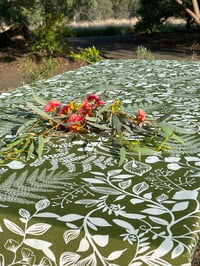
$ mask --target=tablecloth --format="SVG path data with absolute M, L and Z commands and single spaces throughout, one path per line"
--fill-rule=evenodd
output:
M 79 100 L 91 93 L 114 99 L 120 99 L 127 111 L 131 114 L 141 107 L 151 118 L 158 119 L 170 113 L 167 121 L 183 139 L 184 144 L 171 141 L 171 149 L 168 154 L 147 154 L 139 160 L 137 155 L 129 153 L 122 166 L 118 167 L 118 160 L 100 138 L 90 138 L 86 141 L 79 137 L 71 141 L 66 138 L 52 138 L 48 143 L 41 158 L 33 157 L 27 162 L 12 160 L 0 165 L 0 266 L 17 265 L 57 265 L 62 266 L 78 265 L 126 265 L 137 266 L 141 265 L 164 266 L 175 265 L 190 266 L 200 230 L 199 196 L 200 178 L 200 143 L 199 139 L 200 127 L 200 103 L 199 99 L 200 89 L 200 62 L 153 60 L 105 60 L 98 63 L 72 71 L 0 94 L 0 143 L 1 147 L 5 144 L 5 140 L 13 137 L 17 128 L 31 117 L 26 105 L 27 101 L 33 101 L 32 92 L 49 99 L 56 99 L 62 101 Z

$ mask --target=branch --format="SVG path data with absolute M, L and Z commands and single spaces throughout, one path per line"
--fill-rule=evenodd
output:
M 180 0 L 175 0 L 179 5 L 183 5 L 183 2 Z
M 182 6 L 182 7 L 194 20 L 196 24 L 200 26 L 200 11 L 199 6 L 197 0 L 191 0 L 192 2 L 193 7 L 194 11 L 194 12 L 187 7 L 183 2 L 182 0 L 175 0 L 178 4 Z
M 198 17 L 195 13 L 190 10 L 191 9 L 186 8 L 185 10 L 194 20 L 196 24 L 200 26 L 200 17 Z
M 199 19 L 200 19 L 200 13 L 199 6 L 197 0 L 192 0 L 192 4 L 193 6 L 194 12 Z

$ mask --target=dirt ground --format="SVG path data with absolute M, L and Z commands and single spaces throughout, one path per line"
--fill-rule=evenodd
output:
M 21 53 L 22 52 L 17 49 L 13 48 L 7 48 L 6 52 L 0 52 L 0 93 L 8 90 L 13 89 L 22 85 L 24 81 L 24 75 L 22 72 L 22 65 L 21 60 L 29 58 L 30 55 L 26 53 L 25 54 Z M 65 56 L 67 57 L 62 57 L 56 58 L 59 62 L 59 67 L 54 71 L 54 75 L 66 72 L 72 70 L 76 69 L 84 65 L 84 63 L 82 62 L 75 62 L 71 60 L 70 60 L 69 56 Z M 38 64 L 36 59 L 33 60 L 33 62 L 34 66 Z M 31 59 L 32 58 L 38 57 L 38 55 L 31 55 Z
M 191 33 L 185 32 L 174 32 L 172 33 L 137 34 L 132 35 L 120 36 L 89 37 L 72 38 L 68 39 L 71 43 L 72 48 L 78 49 L 78 50 L 93 46 L 100 50 L 101 55 L 103 59 L 137 59 L 137 50 L 138 46 L 143 46 L 150 50 L 156 60 L 200 60 L 200 32 L 195 32 Z M 0 48 L 0 93 L 7 90 L 16 88 L 21 85 L 23 80 L 20 68 L 20 59 L 27 58 L 31 54 L 24 53 L 23 49 L 18 49 L 14 46 L 10 47 Z M 69 58 L 69 53 L 64 56 L 58 58 L 60 63 L 54 74 L 58 74 L 82 67 L 86 63 L 80 62 L 75 62 Z M 200 266 L 200 241 L 193 258 L 192 266 Z M 36 64 L 38 55 L 34 55 Z
M 175 32 L 171 33 L 135 34 L 132 35 L 118 36 L 89 37 L 69 38 L 72 48 L 78 49 L 82 49 L 93 46 L 100 50 L 103 59 L 133 59 L 137 58 L 137 50 L 138 46 L 143 46 L 150 50 L 155 59 L 178 60 L 200 60 L 200 33 Z M 0 92 L 18 87 L 22 84 L 23 78 L 20 66 L 20 60 L 31 56 L 23 50 L 15 47 L 13 44 L 12 47 L 1 48 L 0 53 Z M 58 58 L 60 63 L 54 74 L 58 74 L 78 68 L 85 64 L 82 62 L 75 62 L 69 58 L 69 54 L 66 53 L 66 55 Z M 31 54 L 37 64 L 38 58 L 38 54 Z

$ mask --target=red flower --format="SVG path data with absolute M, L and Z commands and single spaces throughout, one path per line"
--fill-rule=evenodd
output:
M 69 116 L 69 120 L 68 118 L 67 123 L 71 123 L 66 127 L 70 130 L 69 131 L 77 132 L 78 131 L 82 128 L 82 123 L 85 119 L 84 118 L 81 114 L 72 114 Z
M 84 116 L 92 116 L 92 112 L 94 108 L 93 104 L 89 103 L 89 102 L 87 99 L 83 101 L 80 111 L 80 115 L 81 114 Z
M 50 100 L 44 108 L 44 111 L 47 113 L 51 112 L 55 112 L 58 106 L 60 106 L 60 102 L 56 100 L 51 100 L 51 102 Z
M 87 98 L 88 102 L 98 105 L 98 106 L 103 104 L 104 103 L 100 100 L 99 96 L 94 94 L 95 95 L 89 95 Z
M 70 111 L 70 105 L 66 105 L 61 108 L 60 109 L 58 114 L 59 116 L 68 115 Z
M 144 122 L 146 118 L 146 113 L 141 109 L 139 109 L 138 112 L 137 116 L 137 120 L 140 122 Z

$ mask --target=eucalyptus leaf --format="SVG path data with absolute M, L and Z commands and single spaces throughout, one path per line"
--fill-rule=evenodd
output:
M 21 149 L 15 149 L 12 153 L 12 155 L 15 155 L 20 154 L 24 151 Z
M 31 141 L 31 143 L 28 150 L 27 156 L 27 160 L 29 160 L 31 157 L 34 151 L 34 141 Z
M 22 148 L 22 152 L 26 150 L 25 149 L 29 146 L 31 140 L 30 135 L 27 139 L 26 137 L 26 141 Z
M 32 104 L 33 103 L 27 102 L 27 106 L 33 111 L 36 112 L 36 113 L 44 118 L 51 120 L 55 122 L 56 122 L 54 118 L 43 111 L 37 107 Z
M 152 148 L 152 149 L 148 147 L 141 147 L 139 148 L 141 155 L 154 155 L 159 153 L 156 151 Z
M 121 147 L 120 152 L 120 158 L 118 166 L 121 167 L 119 166 L 123 165 L 124 162 L 126 158 L 126 152 L 125 147 Z
M 181 143 L 181 144 L 185 144 L 184 143 L 183 139 L 175 134 L 175 131 L 173 131 L 169 128 L 164 126 L 161 126 L 162 131 L 164 131 L 167 135 L 169 138 L 170 140 L 170 138 L 175 140 Z
M 113 114 L 112 115 L 112 122 L 113 126 L 116 130 L 119 135 L 121 131 L 121 123 L 117 115 Z
M 164 128 L 162 127 L 167 128 L 172 130 L 170 131 L 175 131 L 179 133 L 186 134 L 192 133 L 193 132 L 192 129 L 179 127 L 179 126 L 164 122 L 160 122 L 162 123 L 159 123 L 160 128 Z
M 112 105 L 112 103 L 107 103 L 109 104 L 106 104 L 97 111 L 97 116 L 98 116 L 102 113 L 110 109 Z
M 33 133 L 27 132 L 29 133 L 24 133 L 19 135 L 17 138 L 20 139 L 24 139 L 31 136 L 31 135 L 35 135 Z
M 183 139 L 176 134 L 174 133 L 171 138 L 177 141 L 182 144 L 184 144 L 184 143 Z
M 173 113 L 174 115 L 174 110 L 161 117 L 156 120 L 157 123 L 159 123 L 163 121 L 166 121 Z
M 4 154 L 3 153 L 8 151 L 12 149 L 12 147 L 8 146 L 1 148 L 0 153 L 0 154 Z
M 92 122 L 97 122 L 98 120 L 98 118 L 96 117 L 85 117 L 86 120 Z
M 21 134 L 24 130 L 27 130 L 27 128 L 30 124 L 31 125 L 37 121 L 37 119 L 34 119 L 30 120 L 20 126 L 17 131 L 16 134 L 17 135 Z
M 14 147 L 21 143 L 22 141 L 22 139 L 16 139 L 15 141 L 8 144 L 7 146 L 10 147 Z
M 38 138 L 38 147 L 36 151 L 38 155 L 39 158 L 43 157 L 42 156 L 43 151 L 44 147 L 44 138 L 41 134 Z
M 93 122 L 88 122 L 88 124 L 96 128 L 98 128 L 102 130 L 111 130 L 111 128 L 109 128 L 109 127 L 102 124 L 92 123 Z
M 34 90 L 32 88 L 32 94 L 35 101 L 40 104 L 44 106 L 49 102 L 44 98 L 35 94 Z
M 132 135 L 133 134 L 133 130 L 130 130 L 132 129 L 128 126 L 124 124 L 123 125 L 123 126 L 127 132 L 128 133 Z

